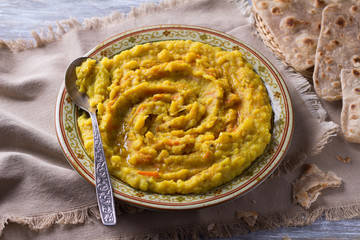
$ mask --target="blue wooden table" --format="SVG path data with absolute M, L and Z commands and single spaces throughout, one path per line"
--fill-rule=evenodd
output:
M 50 25 L 55 26 L 55 22 L 61 20 L 66 20 L 72 17 L 81 22 L 86 18 L 94 17 L 95 16 L 100 17 L 111 14 L 115 9 L 119 12 L 129 12 L 131 8 L 138 6 L 142 3 L 157 2 L 161 0 L 106 0 L 102 1 L 94 0 L 88 0 L 76 1 L 77 7 L 74 9 L 74 0 L 55 0 L 51 1 L 37 0 L 0 0 L 0 39 L 9 40 L 21 38 L 30 40 L 33 38 L 30 32 L 34 30 L 38 32 L 42 29 L 46 29 Z M 286 236 L 292 239 L 360 239 L 360 219 L 350 219 L 352 220 L 333 221 L 319 220 L 309 226 L 286 228 L 281 228 L 270 231 L 264 231 L 254 232 L 243 237 L 238 237 L 235 239 L 281 239 Z

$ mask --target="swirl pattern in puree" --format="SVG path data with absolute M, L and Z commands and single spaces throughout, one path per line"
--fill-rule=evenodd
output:
M 90 59 L 77 68 L 77 84 L 80 90 L 90 96 L 90 104 L 98 109 L 97 115 L 105 153 L 110 173 L 135 188 L 163 194 L 175 194 L 200 193 L 216 187 L 233 179 L 240 174 L 256 159 L 262 154 L 270 140 L 272 109 L 266 89 L 259 76 L 253 71 L 253 67 L 244 59 L 240 51 L 223 51 L 222 49 L 198 42 L 177 40 L 150 43 L 138 45 L 111 58 L 103 58 L 99 63 Z M 93 158 L 93 146 L 91 120 L 84 114 L 77 120 L 87 153 Z

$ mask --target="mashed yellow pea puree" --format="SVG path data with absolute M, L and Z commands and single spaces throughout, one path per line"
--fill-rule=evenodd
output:
M 180 41 L 165 41 L 138 45 L 129 50 L 124 51 L 110 59 L 104 58 L 98 63 L 90 59 L 77 68 L 77 87 L 90 97 L 90 104 L 97 109 L 98 120 L 109 170 L 111 174 L 137 189 L 164 194 L 182 194 L 203 192 L 234 179 L 258 157 L 262 154 L 270 139 L 272 108 L 265 88 L 260 78 L 239 51 L 224 51 L 219 48 L 198 42 Z M 77 120 L 87 153 L 93 158 L 93 139 L 91 121 L 85 113 Z

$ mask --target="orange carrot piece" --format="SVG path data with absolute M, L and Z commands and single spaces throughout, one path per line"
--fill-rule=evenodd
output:
M 164 98 L 165 94 L 157 94 L 153 95 L 153 100 L 157 101 L 158 100 L 162 100 Z
M 204 155 L 204 159 L 208 159 L 209 158 L 211 154 L 210 151 L 207 151 Z
M 137 109 L 136 114 L 137 114 L 143 111 L 143 109 L 144 111 L 146 107 L 145 106 L 141 106 Z
M 138 174 L 146 176 L 151 176 L 157 178 L 159 177 L 159 173 L 156 171 L 152 172 L 146 171 L 138 171 Z
M 176 146 L 180 145 L 180 141 L 176 140 L 170 140 L 166 142 L 166 145 L 172 146 Z

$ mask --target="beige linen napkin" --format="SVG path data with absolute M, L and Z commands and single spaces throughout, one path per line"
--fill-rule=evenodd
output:
M 34 33 L 37 42 L 33 46 L 27 41 L 0 42 L 0 223 L 0 235 L 5 239 L 109 239 L 132 238 L 166 238 L 229 237 L 235 234 L 243 234 L 251 230 L 263 229 L 281 226 L 295 226 L 310 223 L 324 214 L 327 219 L 342 219 L 360 215 L 358 187 L 360 183 L 358 175 L 360 151 L 359 145 L 345 143 L 340 133 L 335 137 L 338 126 L 341 103 L 323 103 L 330 114 L 330 119 L 307 81 L 299 75 L 284 67 L 263 44 L 256 35 L 249 13 L 249 7 L 245 1 L 223 1 L 209 0 L 187 1 L 166 1 L 159 6 L 147 5 L 135 10 L 126 19 L 120 14 L 114 14 L 103 19 L 90 19 L 81 24 L 72 19 L 58 24 L 58 33 L 51 30 L 44 37 Z M 67 65 L 75 58 L 82 55 L 102 41 L 114 35 L 130 29 L 156 24 L 184 24 L 208 27 L 228 33 L 254 47 L 264 55 L 276 66 L 287 83 L 293 102 L 295 114 L 295 129 L 292 145 L 281 167 L 282 171 L 243 197 L 223 204 L 203 209 L 175 212 L 144 210 L 118 202 L 118 224 L 113 227 L 106 227 L 101 224 L 95 198 L 95 189 L 70 167 L 62 153 L 55 134 L 54 119 L 55 102 Z M 303 161 L 316 164 L 325 171 L 332 170 L 342 177 L 344 182 L 340 188 L 326 191 L 310 209 L 306 210 L 292 203 L 292 182 L 300 176 Z M 238 210 L 255 211 L 260 215 L 254 227 L 249 227 L 240 219 L 235 218 Z M 352 158 L 352 162 L 347 165 L 336 160 L 337 155 Z

